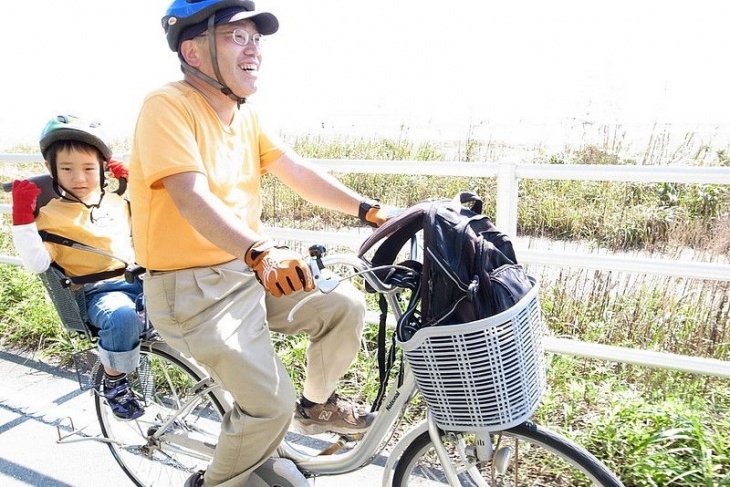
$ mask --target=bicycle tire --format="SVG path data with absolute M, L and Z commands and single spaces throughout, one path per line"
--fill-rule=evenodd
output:
M 124 472 L 136 486 L 142 487 L 183 485 L 185 481 L 192 473 L 206 468 L 218 438 L 221 422 L 225 409 L 213 390 L 207 390 L 195 407 L 186 414 L 176 419 L 167 432 L 175 436 L 156 439 L 152 436 L 186 400 L 195 394 L 194 386 L 206 377 L 201 372 L 173 351 L 168 351 L 154 343 L 142 346 L 140 365 L 135 372 L 128 374 L 133 389 L 145 406 L 145 414 L 134 421 L 122 421 L 115 418 L 100 391 L 102 367 L 97 375 L 95 399 L 96 411 L 102 433 L 113 456 Z M 190 447 L 189 441 L 195 442 L 196 448 L 208 450 L 205 454 Z
M 468 444 L 471 434 L 444 434 L 444 441 L 459 475 L 460 486 L 516 487 L 521 486 L 578 486 L 623 487 L 622 483 L 615 474 L 584 448 L 555 433 L 530 422 L 525 422 L 513 428 L 491 434 L 495 450 L 508 446 L 513 449 L 511 461 L 502 464 L 506 471 L 492 475 L 498 461 L 481 463 L 469 462 L 454 454 L 458 449 L 457 441 Z M 420 487 L 448 485 L 428 432 L 426 431 L 414 439 L 403 453 L 396 466 L 392 486 L 397 487 Z

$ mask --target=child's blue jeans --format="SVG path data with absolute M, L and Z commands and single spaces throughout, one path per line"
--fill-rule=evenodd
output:
M 139 338 L 144 328 L 144 324 L 137 312 L 137 303 L 142 295 L 142 284 L 138 278 L 131 284 L 122 279 L 110 281 L 105 281 L 84 286 L 88 318 L 90 323 L 99 329 L 98 351 L 102 365 L 126 373 L 133 371 L 139 363 L 140 344 Z

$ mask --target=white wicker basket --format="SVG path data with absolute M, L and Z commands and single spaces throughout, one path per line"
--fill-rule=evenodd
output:
M 437 425 L 444 430 L 459 431 L 498 431 L 518 425 L 528 419 L 538 407 L 546 385 L 544 352 L 542 340 L 545 329 L 541 316 L 538 299 L 537 281 L 527 295 L 511 308 L 497 315 L 471 323 L 421 328 L 409 341 L 399 343 L 412 370 L 419 388 Z

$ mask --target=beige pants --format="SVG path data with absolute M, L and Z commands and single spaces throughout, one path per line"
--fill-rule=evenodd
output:
M 307 355 L 306 376 L 303 394 L 312 401 L 324 402 L 335 389 L 337 382 L 352 362 L 359 347 L 365 312 L 364 297 L 352 286 L 344 282 L 333 292 L 325 295 L 318 292 L 295 314 L 293 323 L 286 320 L 293 305 L 312 293 L 303 293 L 277 298 L 266 296 L 251 270 L 238 260 L 210 268 L 198 268 L 162 273 L 146 273 L 144 285 L 148 317 L 167 342 L 182 353 L 191 356 L 209 372 L 235 399 L 234 408 L 225 415 L 215 455 L 205 474 L 205 484 L 235 487 L 243 486 L 252 470 L 272 455 L 288 429 L 294 407 L 295 393 L 287 372 L 274 352 L 269 329 L 288 334 L 307 333 L 312 339 Z

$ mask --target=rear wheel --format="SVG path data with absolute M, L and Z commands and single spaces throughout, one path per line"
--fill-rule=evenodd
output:
M 123 421 L 116 419 L 98 387 L 95 395 L 96 409 L 102 432 L 113 455 L 123 470 L 137 486 L 181 486 L 192 473 L 207 467 L 218 439 L 224 408 L 216 396 L 216 389 L 209 386 L 210 380 L 195 367 L 164 347 L 154 344 L 142 352 L 140 365 L 135 372 L 128 374 L 133 390 L 145 407 L 144 415 L 133 421 Z M 95 384 L 101 384 L 101 367 Z
M 525 486 L 582 486 L 623 487 L 621 481 L 597 459 L 583 448 L 558 435 L 532 423 L 527 422 L 511 429 L 491 434 L 495 453 L 489 461 L 479 462 L 473 456 L 474 435 L 465 433 L 455 434 L 445 433 L 442 440 L 459 475 L 460 486 L 510 487 Z M 449 485 L 428 432 L 420 435 L 406 448 L 395 469 L 393 487 L 422 487 Z

